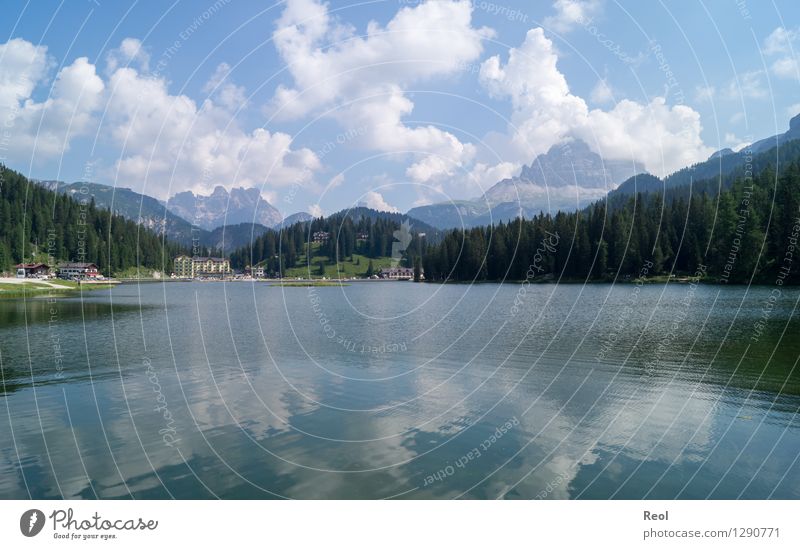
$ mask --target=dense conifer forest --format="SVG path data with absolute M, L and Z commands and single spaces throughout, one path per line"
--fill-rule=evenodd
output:
M 692 186 L 644 193 L 600 201 L 581 211 L 569 213 L 543 214 L 528 220 L 518 220 L 490 227 L 450 231 L 440 245 L 427 247 L 422 258 L 426 281 L 442 281 L 551 279 L 584 280 L 610 280 L 636 278 L 646 269 L 648 276 L 663 275 L 685 276 L 704 271 L 707 280 L 725 283 L 763 282 L 797 284 L 800 259 L 796 249 L 800 223 L 800 165 L 796 161 L 780 169 L 780 175 L 768 164 L 756 174 L 741 172 L 731 181 L 707 180 Z
M 168 273 L 172 272 L 172 258 L 183 250 L 179 245 L 163 241 L 161 236 L 107 210 L 98 208 L 92 200 L 81 200 L 54 192 L 32 183 L 21 174 L 0 165 L 0 272 L 10 272 L 15 264 L 25 261 L 49 262 L 70 261 L 92 262 L 98 265 L 102 273 L 108 276 L 131 267 L 140 266 Z

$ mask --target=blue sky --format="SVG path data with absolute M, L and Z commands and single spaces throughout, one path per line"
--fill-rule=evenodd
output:
M 256 187 L 286 215 L 302 210 L 329 213 L 362 201 L 376 208 L 405 211 L 414 205 L 474 197 L 556 143 L 580 137 L 604 157 L 636 160 L 660 176 L 706 157 L 713 151 L 784 131 L 791 115 L 800 113 L 800 91 L 796 49 L 800 44 L 800 11 L 795 2 L 732 1 L 664 3 L 585 0 L 468 2 L 403 0 L 366 2 L 298 0 L 273 4 L 233 0 L 112 2 L 108 0 L 6 2 L 0 28 L 0 117 L 4 121 L 0 160 L 37 179 L 89 180 L 132 188 L 163 199 L 185 189 L 208 193 L 217 185 Z

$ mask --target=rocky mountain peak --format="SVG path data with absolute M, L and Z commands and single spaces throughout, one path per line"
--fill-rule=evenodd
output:
M 225 224 L 256 223 L 270 227 L 281 222 L 283 217 L 279 211 L 261 197 L 260 191 L 256 188 L 248 188 L 236 187 L 228 191 L 225 187 L 217 185 L 210 195 L 195 194 L 191 191 L 184 191 L 173 196 L 167 203 L 167 208 L 174 213 L 190 222 L 208 230 L 212 230 Z

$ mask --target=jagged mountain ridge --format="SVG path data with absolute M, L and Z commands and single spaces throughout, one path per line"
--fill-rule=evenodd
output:
M 166 206 L 171 212 L 196 225 L 207 230 L 213 230 L 224 225 L 233 225 L 243 223 L 255 223 L 268 227 L 272 227 L 283 221 L 283 214 L 262 197 L 259 189 L 236 187 L 229 191 L 218 185 L 211 194 L 207 196 L 198 194 L 189 191 L 179 192 L 166 202 Z
M 467 201 L 435 204 L 411 209 L 408 214 L 440 228 L 470 227 L 510 220 L 520 216 L 530 217 L 544 210 L 575 210 L 605 196 L 607 192 L 643 169 L 641 165 L 629 160 L 605 160 L 580 139 L 552 146 L 546 154 L 539 155 L 531 164 L 522 168 L 519 176 L 502 180 L 491 187 L 480 197 Z

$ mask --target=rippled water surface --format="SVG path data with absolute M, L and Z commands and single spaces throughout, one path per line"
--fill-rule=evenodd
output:
M 798 290 L 785 290 L 768 310 L 771 289 L 678 285 L 537 285 L 451 285 L 358 282 L 346 287 L 277 287 L 264 283 L 182 283 L 127 285 L 70 298 L 0 300 L 0 496 L 7 498 L 388 498 L 707 498 L 800 498 L 800 402 Z

